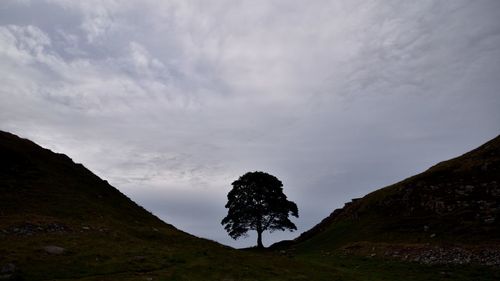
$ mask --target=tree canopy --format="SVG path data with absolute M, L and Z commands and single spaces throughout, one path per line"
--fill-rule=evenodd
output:
M 258 233 L 257 243 L 257 247 L 262 248 L 262 233 L 267 230 L 271 232 L 278 230 L 288 230 L 292 231 L 297 229 L 294 223 L 289 218 L 289 214 L 298 218 L 298 210 L 297 205 L 293 202 L 288 200 L 285 194 L 283 193 L 282 182 L 274 176 L 264 172 L 256 171 L 258 172 L 248 172 L 232 183 L 233 188 L 227 195 L 228 201 L 225 206 L 228 210 L 228 214 L 221 222 L 228 233 L 232 238 L 237 239 L 242 236 L 246 236 L 249 230 L 254 230 Z

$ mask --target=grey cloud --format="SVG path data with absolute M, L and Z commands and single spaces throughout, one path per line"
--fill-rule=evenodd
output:
M 500 71 L 500 5 L 498 1 L 420 1 L 412 3 L 396 1 L 268 1 L 142 1 L 50 1 L 7 1 L 0 6 L 0 128 L 17 133 L 81 162 L 150 210 L 183 229 L 230 245 L 243 246 L 254 244 L 251 240 L 232 241 L 219 225 L 230 183 L 246 171 L 263 170 L 273 173 L 285 183 L 285 193 L 299 205 L 301 216 L 297 221 L 300 231 L 306 230 L 344 202 L 423 170 L 436 162 L 462 153 L 498 134 L 500 130 L 500 103 L 498 75 Z M 285 233 L 270 236 L 268 242 L 296 235 Z

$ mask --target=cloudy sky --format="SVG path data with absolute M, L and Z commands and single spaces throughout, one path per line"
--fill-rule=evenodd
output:
M 282 179 L 287 197 L 298 204 L 300 217 L 294 220 L 302 233 L 345 202 L 424 170 L 435 163 L 461 154 L 498 135 L 500 130 L 500 0 L 401 1 L 381 0 L 295 1 L 286 0 L 212 1 L 25 0 L 21 1 L 1 0 L 0 5 L 0 128 L 31 139 L 84 165 L 166 221 L 188 232 L 237 247 L 255 244 L 255 236 L 234 242 L 223 230 L 220 221 L 226 214 L 224 207 L 231 182 L 247 171 L 264 170 Z M 299 234 L 286 232 L 263 236 L 265 244 Z

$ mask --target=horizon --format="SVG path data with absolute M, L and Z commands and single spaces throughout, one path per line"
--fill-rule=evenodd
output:
M 210 6 L 198 1 L 145 1 L 140 5 L 133 2 L 96 1 L 92 2 L 7 0 L 0 7 L 0 129 L 31 140 L 44 147 L 68 155 L 164 221 L 186 232 L 237 248 L 255 245 L 255 235 L 235 241 L 228 236 L 220 223 L 225 214 L 226 196 L 234 180 L 249 171 L 265 171 L 281 179 L 286 197 L 298 204 L 297 232 L 266 233 L 263 238 L 266 246 L 281 240 L 294 238 L 318 223 L 346 202 L 421 172 L 438 163 L 463 154 L 498 136 L 500 129 L 500 38 L 500 1 L 464 1 L 403 3 L 382 1 L 347 1 L 310 3 L 270 1 L 213 1 Z
M 383 187 L 377 188 L 357 198 L 352 198 L 349 200 L 344 202 L 344 206 L 340 206 L 336 209 L 342 209 L 346 205 L 353 202 L 355 200 L 361 199 L 370 194 L 381 189 L 404 181 L 407 179 L 425 172 L 436 165 L 452 160 L 475 150 L 480 147 L 485 145 L 489 142 L 500 137 L 499 135 L 477 146 L 470 150 L 453 157 L 440 161 L 418 173 L 397 181 L 393 183 Z M 153 215 L 157 217 L 165 223 L 172 225 L 176 228 L 179 229 L 176 225 L 174 225 L 163 219 L 152 211 L 143 206 L 131 198 L 127 197 L 139 206 L 143 208 L 147 211 Z M 317 223 L 310 228 L 296 234 L 292 239 L 298 238 L 303 233 L 310 230 L 318 225 L 322 221 L 318 221 Z M 70 156 L 70 160 L 75 164 L 83 165 L 87 169 L 92 173 L 95 174 L 94 172 L 86 167 L 81 163 L 74 161 Z M 34 143 L 35 145 L 39 145 L 39 144 L 27 138 L 13 134 L 13 135 L 18 137 L 29 141 Z M 219 241 L 213 240 L 207 237 L 197 236 L 192 233 L 188 233 L 200 238 L 211 240 L 220 243 Z M 238 249 L 242 249 L 255 247 L 255 245 L 248 245 L 250 246 L 239 247 L 233 247 Z M 252 231 L 241 237 L 248 238 L 253 236 Z M 64 152 L 59 151 L 55 151 L 49 150 L 56 154 L 61 154 L 67 156 Z M 278 242 L 282 242 L 289 239 L 285 239 L 283 240 L 278 240 L 271 243 L 267 246 L 271 246 L 271 244 Z M 13 133 L 0 130 L 0 132 L 11 134 Z M 261 171 L 250 171 L 246 173 L 253 172 L 263 172 Z M 104 178 L 100 178 L 105 182 L 108 181 Z M 263 232 L 269 234 L 268 229 Z M 221 243 L 221 244 L 232 247 L 233 246 Z M 329 214 L 320 220 L 324 220 Z M 40 146 L 43 149 L 47 149 L 46 147 Z M 114 186 L 112 186 L 118 190 L 120 189 Z M 128 194 L 123 194 L 126 196 Z M 182 231 L 186 230 L 180 229 Z

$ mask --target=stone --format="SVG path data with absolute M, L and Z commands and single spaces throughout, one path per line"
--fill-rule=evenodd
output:
M 135 256 L 130 260 L 134 261 L 138 261 L 141 262 L 146 260 L 146 257 L 144 256 Z
M 495 218 L 493 217 L 488 218 L 484 219 L 484 222 L 488 224 L 494 223 L 495 222 Z
M 13 273 L 15 272 L 17 268 L 16 267 L 13 263 L 8 263 L 4 265 L 3 265 L 0 271 L 0 273 L 5 274 Z
M 50 254 L 57 255 L 63 254 L 66 250 L 63 248 L 58 246 L 51 245 L 43 247 L 43 249 L 46 253 Z
M 0 280 L 14 280 L 14 279 L 16 272 L 17 269 L 15 265 L 11 263 L 7 263 L 0 268 Z

